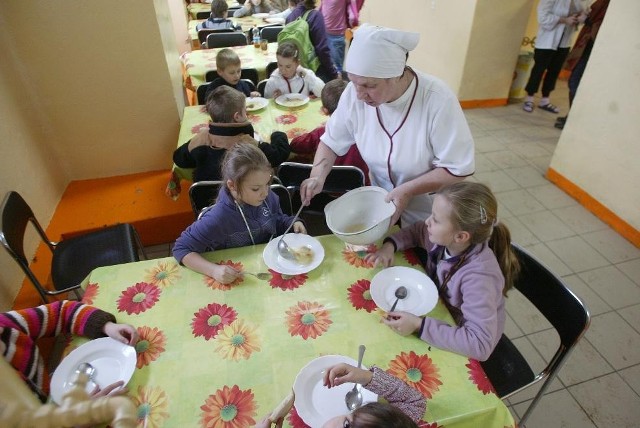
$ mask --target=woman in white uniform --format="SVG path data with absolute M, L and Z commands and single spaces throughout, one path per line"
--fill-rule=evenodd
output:
M 350 82 L 342 95 L 337 109 L 330 118 L 315 155 L 314 164 L 310 177 L 301 184 L 301 198 L 308 204 L 311 198 L 320 192 L 336 157 L 345 154 L 351 145 L 356 144 L 369 168 L 372 185 L 383 187 L 390 192 L 386 199 L 395 203 L 396 211 L 392 220 L 393 224 L 402 216 L 401 226 L 408 226 L 417 221 L 422 221 L 430 215 L 431 199 L 428 193 L 435 191 L 445 184 L 461 180 L 474 173 L 474 145 L 470 130 L 456 96 L 440 79 L 414 70 L 406 66 L 408 52 L 415 48 L 419 39 L 418 34 L 364 24 L 356 31 L 345 62 L 345 69 L 349 75 Z

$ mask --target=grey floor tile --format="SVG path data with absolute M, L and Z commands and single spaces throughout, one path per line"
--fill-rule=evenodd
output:
M 479 181 L 486 184 L 491 188 L 493 192 L 498 192 L 516 189 L 520 186 L 502 170 L 497 170 L 499 171 L 485 172 L 475 174 L 475 178 Z
M 541 399 L 526 423 L 526 428 L 572 428 L 576 427 L 585 428 L 597 428 L 579 404 L 571 395 L 567 390 L 563 389 L 546 395 Z M 525 412 L 531 401 L 529 401 L 514 406 L 517 413 L 521 416 Z
M 480 153 L 476 153 L 475 158 L 475 168 L 476 173 L 484 172 L 489 171 L 493 171 L 501 169 L 493 163 L 488 157 L 487 155 Z
M 632 260 L 625 262 L 617 264 L 615 265 L 624 273 L 633 281 L 640 286 L 640 259 L 635 259 L 637 260 Z
M 543 242 L 572 236 L 576 234 L 571 229 L 549 210 L 525 214 L 518 217 L 526 226 L 530 230 L 531 230 L 538 239 Z
M 640 416 L 640 398 L 637 393 L 632 390 L 617 373 L 614 373 L 570 387 L 569 391 L 598 427 L 605 427 L 628 428 L 637 427 Z
M 512 239 L 512 242 L 524 247 L 541 242 L 517 217 L 513 217 L 505 218 L 501 220 L 508 228 L 510 231 Z
M 605 258 L 586 242 L 582 238 L 577 236 L 546 242 L 547 246 L 575 273 L 589 270 L 608 265 L 609 263 Z
M 640 364 L 640 333 L 636 332 L 617 312 L 610 312 L 592 317 L 591 324 L 586 334 L 587 339 L 607 361 L 614 369 L 618 370 L 638 364 Z
M 552 149 L 543 144 L 541 144 L 531 141 L 527 141 L 525 142 L 509 143 L 508 148 L 522 157 L 522 158 L 527 159 L 548 155 L 553 153 Z
M 640 332 L 640 304 L 636 305 L 630 306 L 629 307 L 618 310 L 618 313 L 638 332 Z
M 608 229 L 607 225 L 583 207 L 574 203 L 574 205 L 552 210 L 553 213 L 563 220 L 572 230 L 578 234 L 582 234 L 599 230 Z
M 521 186 L 526 188 L 543 185 L 550 182 L 543 176 L 540 171 L 535 168 L 531 166 L 522 166 L 524 167 L 511 168 L 507 168 L 503 170 L 515 181 Z
M 640 396 L 640 365 L 636 365 L 619 371 L 620 376 L 624 379 L 627 384 Z
M 562 279 L 565 283 L 587 307 L 592 317 L 593 316 L 614 310 L 594 291 L 576 274 L 564 277 Z
M 571 269 L 565 264 L 543 243 L 538 243 L 526 247 L 525 249 L 531 253 L 546 267 L 557 276 L 562 277 L 572 274 Z
M 542 205 L 551 210 L 564 207 L 577 206 L 577 202 L 564 192 L 551 183 L 547 182 L 541 186 L 531 187 L 526 190 L 533 195 Z
M 472 129 L 472 134 L 474 137 L 474 142 L 476 151 L 480 153 L 485 153 L 502 150 L 504 149 L 504 143 L 499 140 L 495 137 L 490 135 L 483 131 L 486 136 L 476 136 L 477 132 Z
M 540 203 L 525 189 L 518 189 L 496 193 L 496 197 L 498 201 L 500 210 L 506 207 L 514 215 L 518 215 L 527 214 L 533 212 L 545 210 L 545 207 Z
M 545 175 L 547 171 L 552 158 L 552 153 L 544 156 L 534 157 L 527 159 L 528 163 L 535 168 L 542 174 Z
M 522 337 L 524 334 L 522 331 L 507 313 L 505 324 L 504 334 L 510 339 L 512 340 L 516 338 Z
M 595 248 L 609 260 L 613 263 L 617 263 L 640 258 L 640 250 L 612 229 L 607 229 L 582 235 L 585 240 Z
M 607 303 L 612 308 L 617 309 L 640 303 L 640 287 L 634 283 L 625 275 L 614 266 L 611 265 L 580 273 L 579 277 Z
M 501 150 L 499 151 L 495 151 L 485 154 L 486 158 L 490 160 L 493 164 L 502 169 L 507 168 L 528 166 L 528 162 L 517 154 L 510 150 Z

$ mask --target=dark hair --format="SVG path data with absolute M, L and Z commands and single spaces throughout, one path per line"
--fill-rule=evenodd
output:
M 275 55 L 285 58 L 292 58 L 299 61 L 299 51 L 296 45 L 292 42 L 283 42 L 279 44 Z
M 240 189 L 248 174 L 255 171 L 265 171 L 271 173 L 272 168 L 265 154 L 258 148 L 257 144 L 247 143 L 237 143 L 231 148 L 227 150 L 223 159 L 221 167 L 221 175 L 222 179 L 225 183 L 229 180 L 235 183 L 236 188 Z
M 350 428 L 377 428 L 381 427 L 390 428 L 418 428 L 418 425 L 408 416 L 399 409 L 387 403 L 373 402 L 365 405 L 352 412 L 352 420 L 350 424 Z
M 213 0 L 211 4 L 211 11 L 212 17 L 219 18 L 227 18 L 228 5 L 227 4 L 226 0 Z
M 296 5 L 301 4 L 299 3 L 304 3 L 304 7 L 308 10 L 315 9 L 316 5 L 316 0 L 295 0 Z
M 213 122 L 222 123 L 234 123 L 234 113 L 242 112 L 246 104 L 246 96 L 241 92 L 228 86 L 223 85 L 210 92 L 207 96 L 206 101 L 206 109 Z
M 347 82 L 341 79 L 334 79 L 325 84 L 321 92 L 321 99 L 323 107 L 326 108 L 330 116 L 336 109 L 340 98 L 347 85 Z
M 511 288 L 520 271 L 520 267 L 518 259 L 511 247 L 511 239 L 509 230 L 506 225 L 498 222 L 497 213 L 497 200 L 489 188 L 485 184 L 468 181 L 462 181 L 442 187 L 436 194 L 443 196 L 450 202 L 452 209 L 452 222 L 461 230 L 466 231 L 471 234 L 470 242 L 474 245 L 489 240 L 489 247 L 493 250 L 505 279 L 504 295 Z

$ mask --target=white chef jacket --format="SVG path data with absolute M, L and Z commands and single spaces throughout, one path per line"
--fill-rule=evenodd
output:
M 535 48 L 540 49 L 550 49 L 555 50 L 559 48 L 566 48 L 571 46 L 572 37 L 577 28 L 574 26 L 569 27 L 559 22 L 560 18 L 575 13 L 579 13 L 585 10 L 585 6 L 581 0 L 540 0 L 537 11 L 538 23 L 538 30 L 535 42 Z
M 344 155 L 352 144 L 356 144 L 369 169 L 372 184 L 390 191 L 396 186 L 412 180 L 437 167 L 445 168 L 454 176 L 467 176 L 474 173 L 474 145 L 471 133 L 459 103 L 454 93 L 439 78 L 415 71 L 416 75 L 405 93 L 395 101 L 378 106 L 380 117 L 389 134 L 394 134 L 408 110 L 407 120 L 393 137 L 393 144 L 379 122 L 376 109 L 358 100 L 354 85 L 349 83 L 342 95 L 336 111 L 330 116 L 321 140 L 338 155 Z M 431 197 L 427 194 L 414 196 L 402 215 L 402 226 L 408 226 L 429 216 L 431 211 Z M 415 99 L 409 111 L 409 105 L 415 91 Z
M 285 79 L 277 68 L 275 69 L 267 81 L 265 88 L 265 98 L 273 98 L 273 91 L 280 90 L 282 94 L 298 93 L 307 96 L 311 93 L 319 98 L 324 87 L 324 83 L 320 78 L 316 76 L 314 72 L 298 65 L 295 76 L 290 79 Z M 304 74 L 304 78 L 299 75 Z

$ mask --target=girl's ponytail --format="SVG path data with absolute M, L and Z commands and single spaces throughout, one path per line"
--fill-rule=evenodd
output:
M 511 246 L 511 238 L 509 229 L 502 223 L 498 222 L 493 228 L 489 241 L 489 246 L 494 253 L 505 279 L 505 285 L 502 293 L 506 296 L 508 291 L 512 288 L 520 272 L 520 265 L 519 260 L 516 255 Z

